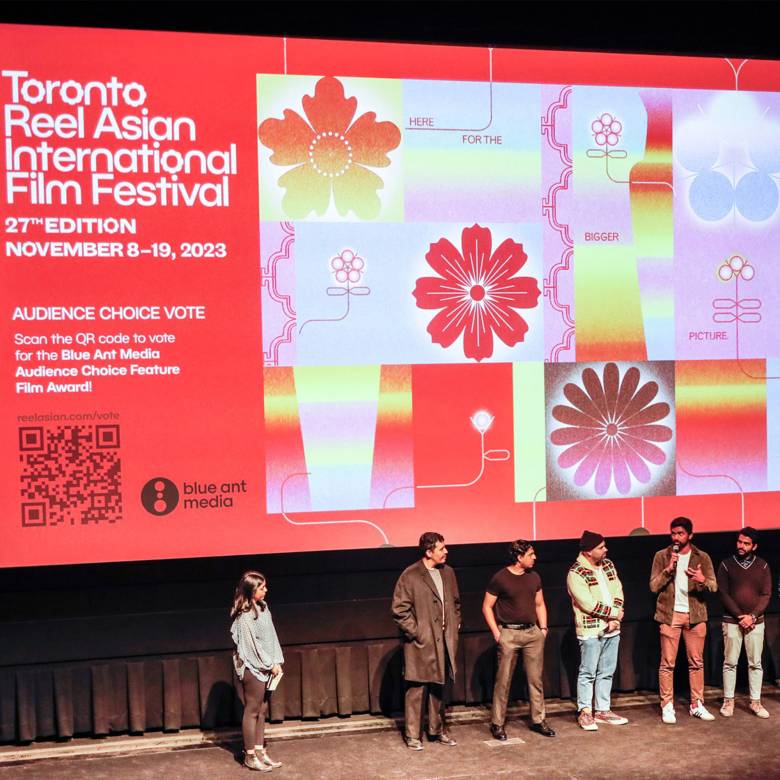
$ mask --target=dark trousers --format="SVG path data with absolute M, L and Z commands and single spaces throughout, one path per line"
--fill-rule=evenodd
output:
M 444 729 L 444 685 L 435 683 L 424 683 L 407 681 L 405 696 L 405 735 L 407 739 L 420 739 L 425 707 L 427 698 L 428 726 L 428 734 L 432 736 L 440 735 Z
M 264 736 L 265 724 L 268 708 L 268 698 L 266 694 L 266 683 L 257 679 L 248 668 L 244 669 L 243 680 L 238 680 L 237 690 L 241 701 L 244 706 L 244 712 L 242 720 L 242 732 L 244 749 L 254 751 L 255 746 L 264 746 Z

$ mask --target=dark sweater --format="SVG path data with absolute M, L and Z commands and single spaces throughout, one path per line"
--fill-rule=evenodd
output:
M 771 595 L 771 574 L 768 564 L 756 555 L 740 561 L 736 555 L 723 560 L 718 568 L 717 575 L 718 588 L 724 608 L 723 622 L 738 623 L 740 615 L 749 614 L 755 615 L 758 623 L 764 622 L 764 613 L 768 606 Z

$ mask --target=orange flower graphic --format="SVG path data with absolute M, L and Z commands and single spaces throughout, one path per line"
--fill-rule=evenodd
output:
M 274 165 L 295 166 L 279 177 L 278 184 L 287 191 L 282 200 L 282 209 L 293 219 L 304 218 L 313 211 L 319 216 L 325 213 L 333 197 L 338 213 L 343 217 L 351 211 L 360 219 L 372 219 L 379 215 L 381 204 L 377 191 L 385 186 L 382 178 L 368 168 L 388 167 L 390 163 L 387 153 L 399 145 L 401 136 L 399 128 L 390 121 L 377 122 L 375 111 L 363 113 L 353 122 L 357 108 L 357 98 L 345 96 L 343 84 L 335 77 L 323 77 L 316 83 L 314 96 L 304 95 L 301 102 L 306 119 L 294 110 L 284 109 L 283 119 L 268 118 L 259 126 L 259 139 L 263 145 L 273 150 L 270 160 Z

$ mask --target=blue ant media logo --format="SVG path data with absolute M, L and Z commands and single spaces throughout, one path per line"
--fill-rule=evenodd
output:
M 148 481 L 144 486 L 141 493 L 141 502 L 145 509 L 150 513 L 156 516 L 163 516 L 168 514 L 176 508 L 179 502 L 179 491 L 175 483 L 165 477 L 157 477 Z
M 141 492 L 141 503 L 150 514 L 157 516 L 168 515 L 176 509 L 180 502 L 180 496 L 183 495 L 182 509 L 186 510 L 195 509 L 220 509 L 233 507 L 236 496 L 247 493 L 247 480 L 218 482 L 185 481 L 181 492 L 174 482 L 164 477 L 155 477 L 145 484 Z

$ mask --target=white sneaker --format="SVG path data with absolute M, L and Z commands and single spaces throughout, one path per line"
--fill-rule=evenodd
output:
M 668 724 L 676 724 L 676 717 L 673 702 L 670 701 L 662 707 L 662 722 Z
M 715 716 L 713 715 L 706 709 L 701 700 L 697 700 L 696 706 L 690 708 L 689 712 L 692 717 L 696 717 L 705 721 L 711 721 L 715 720 Z
M 769 713 L 762 705 L 760 700 L 751 700 L 750 705 L 750 709 L 754 714 L 760 718 L 765 719 L 770 717 Z

